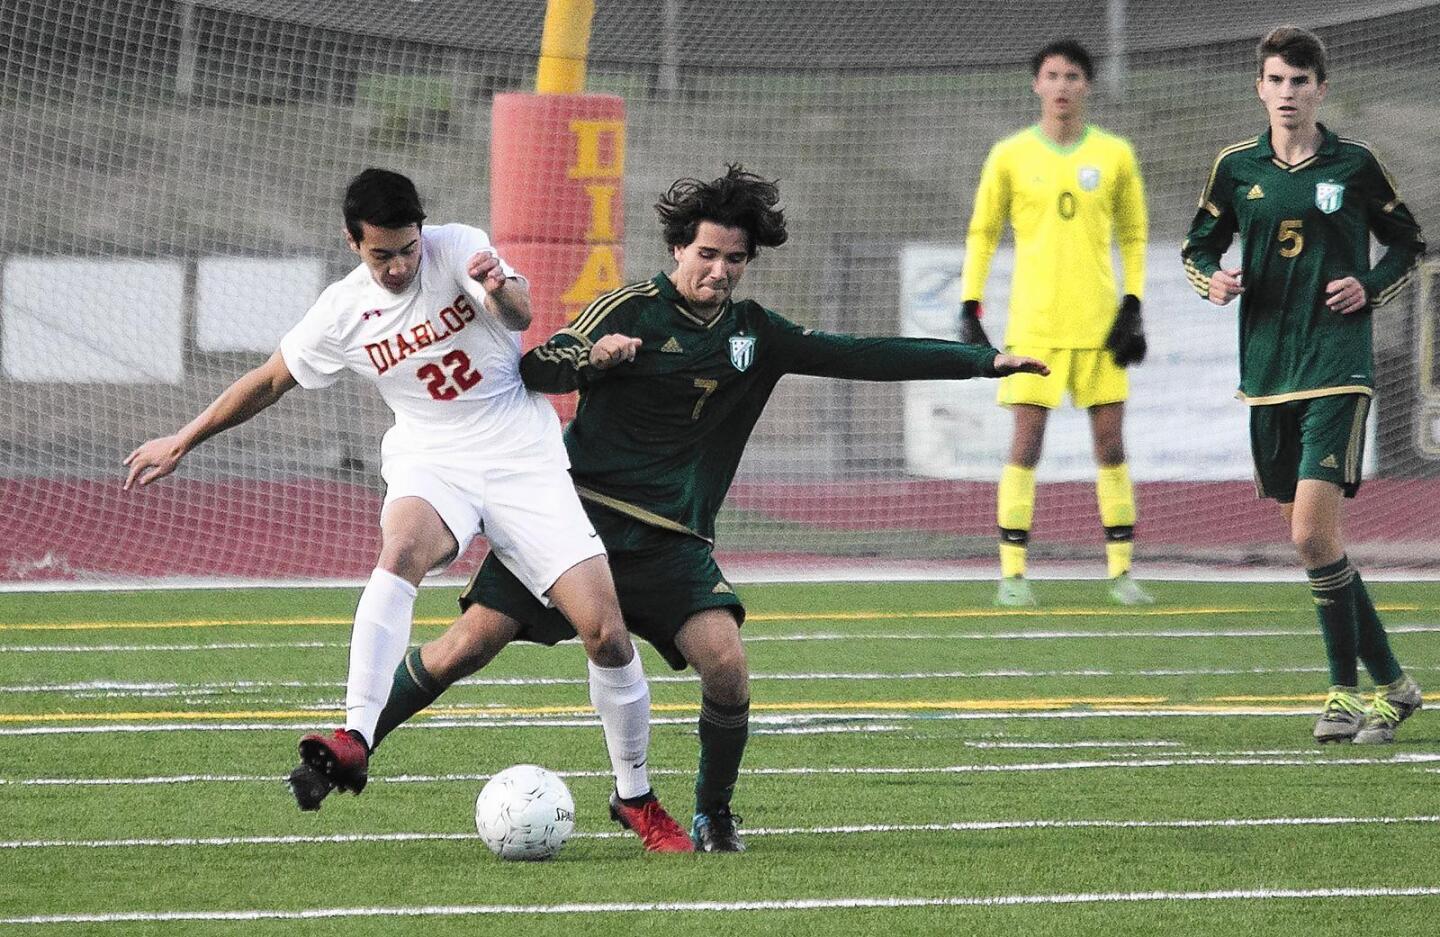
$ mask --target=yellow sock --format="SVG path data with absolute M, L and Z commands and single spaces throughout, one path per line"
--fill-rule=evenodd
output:
M 1028 549 L 1025 545 L 1002 541 L 999 545 L 999 551 L 1002 577 L 1008 578 L 1024 576 L 1026 571 L 1026 561 Z
M 1133 553 L 1133 541 L 1106 541 L 1106 553 L 1108 574 L 1111 579 L 1129 572 L 1131 565 Z
M 997 523 L 1000 529 L 1000 554 L 1002 577 L 1021 576 L 1025 574 L 1028 539 L 1033 517 L 1035 494 L 1035 469 L 1008 464 L 1003 467 L 997 494 Z
M 1111 578 L 1129 572 L 1133 555 L 1133 530 L 1136 519 L 1135 499 L 1127 465 L 1123 463 L 1115 466 L 1102 466 L 1097 473 L 1097 499 L 1101 521 L 1105 529 L 1108 574 Z

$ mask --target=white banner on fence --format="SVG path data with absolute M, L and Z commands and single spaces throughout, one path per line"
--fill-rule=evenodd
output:
M 1253 476 L 1248 441 L 1248 408 L 1234 397 L 1238 379 L 1236 307 L 1215 307 L 1193 292 L 1180 264 L 1178 244 L 1150 247 L 1144 315 L 1149 351 L 1145 363 L 1131 370 L 1131 395 L 1126 407 L 1126 448 L 1132 475 L 1136 480 L 1250 480 Z M 921 477 L 997 481 L 1008 450 L 1011 428 L 1010 412 L 996 404 L 996 382 L 981 380 L 962 382 L 913 382 L 906 385 L 904 422 L 907 472 Z M 901 333 L 908 336 L 956 339 L 963 247 L 951 244 L 912 243 L 901 249 Z M 1091 480 L 1095 473 L 1088 417 L 1067 402 L 1050 416 L 1038 477 L 1040 481 Z M 986 332 L 993 341 L 1002 341 L 1014 252 L 1006 245 L 994 257 L 984 301 Z M 1376 419 L 1371 416 L 1364 474 L 1374 472 Z

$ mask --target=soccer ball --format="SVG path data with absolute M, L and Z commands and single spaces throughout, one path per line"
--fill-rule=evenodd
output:
M 530 861 L 547 860 L 556 855 L 574 829 L 574 802 L 569 790 L 559 776 L 539 766 L 523 764 L 510 767 L 493 776 L 478 795 L 475 810 L 476 827 L 482 841 L 501 859 Z

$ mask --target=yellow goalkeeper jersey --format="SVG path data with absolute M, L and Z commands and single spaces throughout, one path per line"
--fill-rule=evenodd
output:
M 1119 245 L 1124 275 L 1124 293 L 1142 298 L 1148 223 L 1140 171 L 1130 144 L 1125 139 L 1088 125 L 1077 142 L 1067 147 L 1058 146 L 1035 125 L 994 144 L 982 169 L 968 231 L 962 278 L 962 300 L 981 300 L 989 269 L 1007 219 L 1015 232 L 1015 257 L 1005 339 L 1006 345 L 1051 348 L 1101 348 L 1116 316 L 1119 298 L 1111 259 L 1112 239 Z

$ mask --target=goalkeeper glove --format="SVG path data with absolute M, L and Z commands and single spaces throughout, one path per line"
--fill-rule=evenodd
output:
M 971 344 L 994 347 L 988 338 L 980 322 L 982 312 L 980 302 L 975 300 L 968 300 L 962 303 L 959 324 L 959 338 L 961 342 Z
M 1144 335 L 1141 314 L 1141 302 L 1136 296 L 1127 294 L 1123 298 L 1114 323 L 1105 342 L 1106 347 L 1112 352 L 1116 364 L 1123 368 L 1133 364 L 1143 363 L 1147 350 L 1147 343 Z

